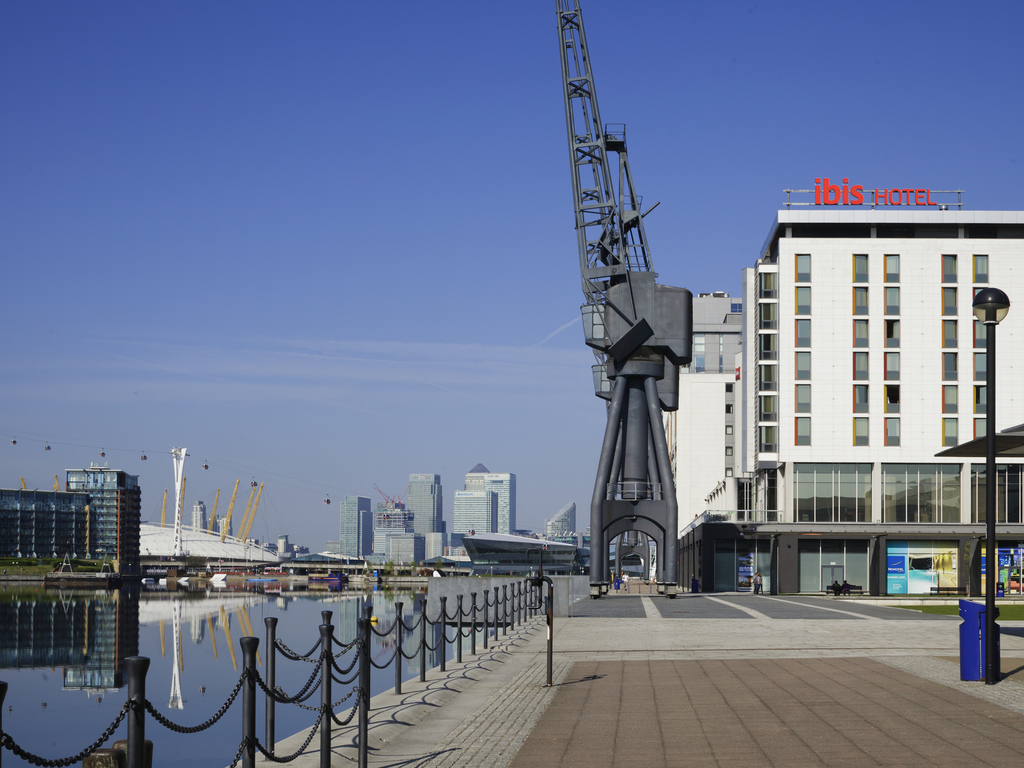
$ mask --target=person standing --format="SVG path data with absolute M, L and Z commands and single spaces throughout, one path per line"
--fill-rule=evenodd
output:
M 753 580 L 754 590 L 754 594 L 762 594 L 762 588 L 763 580 L 760 572 L 755 572 Z

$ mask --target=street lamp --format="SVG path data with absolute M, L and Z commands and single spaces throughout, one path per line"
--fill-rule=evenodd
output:
M 996 326 L 1005 318 L 1011 303 L 1003 291 L 990 287 L 978 292 L 973 301 L 973 312 L 979 322 L 986 326 L 986 562 L 986 595 L 985 682 L 990 685 L 998 682 L 1000 677 L 999 663 L 996 654 L 995 594 L 998 565 L 996 534 L 996 466 L 995 462 L 996 444 L 995 416 L 996 412 Z

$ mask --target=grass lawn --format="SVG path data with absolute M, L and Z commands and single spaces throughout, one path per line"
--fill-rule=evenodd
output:
M 925 613 L 939 615 L 950 615 L 955 616 L 959 615 L 959 605 L 944 605 L 904 606 L 900 606 L 893 606 L 912 610 L 916 610 Z M 1024 605 L 1015 604 L 1011 605 L 1001 604 L 996 603 L 999 613 L 998 619 L 1012 621 L 1024 620 Z

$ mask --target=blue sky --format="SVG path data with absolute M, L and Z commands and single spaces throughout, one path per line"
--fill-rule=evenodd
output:
M 266 483 L 254 536 L 286 534 L 316 550 L 337 536 L 337 507 L 322 505 L 323 496 L 402 494 L 410 472 L 440 472 L 449 521 L 453 494 L 475 463 L 519 475 L 519 526 L 536 528 L 569 500 L 586 516 L 604 421 L 578 324 L 579 284 L 554 2 L 440 2 L 6 3 L 0 6 L 0 244 L 5 288 L 0 306 L 0 486 L 51 487 L 53 474 L 100 458 L 141 476 L 144 518 L 156 519 L 164 487 L 172 486 L 171 446 L 189 447 L 187 501 L 222 493 L 221 512 L 235 479 Z M 816 176 L 847 177 L 868 187 L 964 188 L 968 208 L 1021 210 L 1021 4 L 901 3 L 708 3 L 587 1 L 583 8 L 603 119 L 627 124 L 633 175 L 645 203 L 663 203 L 646 221 L 654 265 L 664 283 L 739 293 L 740 269 L 751 265 L 787 187 L 809 188 Z

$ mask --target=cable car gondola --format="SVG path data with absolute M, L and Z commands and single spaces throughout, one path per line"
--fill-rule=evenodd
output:
M 254 479 L 251 483 L 251 487 L 256 488 L 258 484 Z
M 16 437 L 10 441 L 12 445 L 16 445 L 17 443 Z
M 324 504 L 328 505 L 332 502 L 327 494 L 323 501 Z
M 207 462 L 204 462 L 202 465 L 202 469 L 204 470 L 208 470 L 209 468 L 209 466 Z
M 145 461 L 149 459 L 148 458 L 146 454 L 144 453 L 143 452 L 140 458 L 141 461 Z
M 99 451 L 99 455 L 100 457 L 104 457 L 106 456 L 105 451 L 101 449 L 100 453 Z
M 51 446 L 47 443 L 44 448 L 45 451 L 49 451 L 51 450 Z

